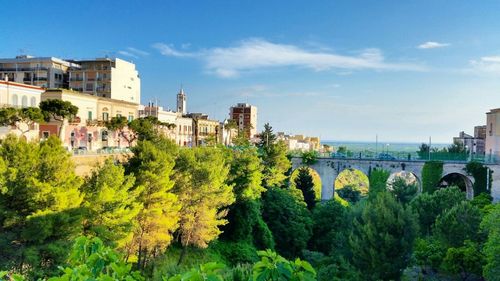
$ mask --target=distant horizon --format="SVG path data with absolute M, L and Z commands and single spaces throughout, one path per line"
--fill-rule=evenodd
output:
M 373 141 L 366 141 L 348 140 L 321 140 L 320 139 L 321 143 L 332 142 L 340 143 L 338 142 L 353 143 L 358 143 L 362 144 L 371 143 L 375 144 L 377 142 Z M 398 141 L 380 141 L 379 139 L 378 143 L 379 145 L 388 144 L 416 144 L 420 145 L 420 144 L 424 143 L 428 144 L 428 142 L 418 142 Z M 450 145 L 453 143 L 451 142 L 447 143 L 441 142 L 433 142 L 432 141 L 431 146 L 435 144 L 438 145 Z

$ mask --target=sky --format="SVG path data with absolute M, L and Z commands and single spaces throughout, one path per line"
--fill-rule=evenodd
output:
M 473 126 L 486 124 L 486 111 L 500 106 L 500 1 L 297 1 L 293 0 L 211 1 L 29 1 L 21 0 L 2 2 L 0 12 L 0 58 L 10 58 L 20 54 L 77 59 L 84 59 L 108 56 L 120 58 L 134 62 L 141 76 L 142 104 L 155 100 L 166 108 L 175 108 L 176 94 L 182 85 L 188 96 L 188 112 L 207 112 L 211 117 L 221 120 L 228 118 L 229 106 L 245 101 L 258 107 L 258 128 L 268 121 L 276 131 L 317 136 L 327 140 L 374 141 L 377 134 L 379 141 L 406 142 L 425 142 L 431 137 L 434 142 L 448 143 L 461 131 L 473 133 Z

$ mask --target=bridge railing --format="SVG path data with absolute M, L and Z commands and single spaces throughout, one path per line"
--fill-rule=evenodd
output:
M 481 155 L 466 153 L 434 152 L 429 153 L 403 152 L 385 151 L 381 153 L 376 153 L 373 151 L 367 151 L 353 152 L 349 151 L 345 153 L 340 153 L 318 152 L 316 157 L 320 158 L 354 159 L 376 160 L 399 161 L 427 161 L 431 160 L 435 161 L 466 162 L 475 161 L 487 164 L 500 164 L 500 159 L 494 155 Z M 301 157 L 303 153 L 295 151 L 290 153 L 294 157 Z

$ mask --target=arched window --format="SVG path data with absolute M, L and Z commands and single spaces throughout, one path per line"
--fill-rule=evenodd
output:
M 109 117 L 108 108 L 104 107 L 102 110 L 102 117 L 103 121 L 108 121 L 109 119 Z
M 22 99 L 22 107 L 27 107 L 28 105 L 28 98 L 25 96 L 23 96 Z
M 13 95 L 12 98 L 12 104 L 13 106 L 17 106 L 18 104 L 18 99 L 17 95 Z
M 37 106 L 37 102 L 35 97 L 32 97 L 30 102 L 30 106 L 32 107 L 36 107 Z

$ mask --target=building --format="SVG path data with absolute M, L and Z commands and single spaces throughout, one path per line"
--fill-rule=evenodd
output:
M 78 107 L 78 114 L 72 120 L 65 120 L 63 124 L 57 121 L 53 120 L 45 124 L 40 124 L 40 138 L 44 139 L 52 135 L 58 135 L 63 143 L 68 150 L 79 149 L 91 151 L 95 151 L 107 147 L 128 147 L 133 143 L 134 139 L 133 135 L 126 130 L 121 133 L 116 131 L 111 133 L 105 126 L 105 121 L 109 121 L 113 117 L 117 117 L 124 116 L 130 121 L 138 117 L 138 104 L 124 101 L 84 94 L 75 91 L 63 89 L 49 89 L 42 94 L 41 100 L 58 99 L 71 102 L 74 105 Z
M 237 105 L 230 108 L 230 119 L 236 121 L 238 125 L 240 131 L 245 131 L 248 135 L 249 139 L 255 138 L 257 134 L 257 107 L 250 105 L 246 103 L 238 103 Z
M 492 109 L 486 113 L 486 139 L 485 146 L 486 156 L 492 159 L 496 159 L 496 160 L 500 159 L 500 108 L 495 108 L 497 109 Z
M 157 106 L 153 104 L 149 104 L 148 106 L 143 106 L 139 111 L 139 117 L 144 117 L 151 116 L 156 117 L 159 121 L 176 125 L 171 128 L 165 128 L 165 134 L 168 138 L 173 140 L 180 146 L 185 146 L 189 147 L 192 146 L 193 119 L 182 115 L 181 113 L 168 110 L 164 110 L 163 107 Z
M 140 85 L 140 78 L 138 72 L 135 68 L 135 64 L 116 58 L 100 58 L 92 60 L 84 60 L 72 61 L 74 66 L 69 69 L 69 88 L 73 90 L 100 97 L 109 98 L 139 104 L 141 96 Z
M 458 137 L 454 137 L 453 140 L 454 143 L 458 143 L 464 145 L 464 146 L 468 152 L 469 151 L 472 155 L 477 156 L 484 155 L 485 153 L 485 138 L 483 134 L 482 135 L 483 131 L 481 127 L 485 127 L 483 126 L 476 126 L 474 132 L 475 130 L 475 134 L 474 136 L 467 134 L 464 131 L 460 132 Z
M 78 69 L 80 65 L 54 57 L 34 57 L 25 55 L 10 59 L 0 59 L 0 80 L 6 80 L 29 85 L 32 85 L 44 88 L 68 88 L 69 84 L 69 78 L 68 71 L 70 68 L 74 69 Z
M 0 105 L 3 107 L 13 107 L 17 108 L 22 107 L 38 107 L 41 99 L 41 95 L 44 91 L 44 89 L 40 87 L 7 81 L 0 81 Z M 24 137 L 29 140 L 37 139 L 39 132 L 39 125 L 35 123 L 36 124 L 18 124 L 14 127 L 0 127 L 0 137 L 4 138 L 7 134 L 12 133 L 20 137 Z
M 312 150 L 319 151 L 321 148 L 320 140 L 319 137 L 310 137 L 302 135 L 288 135 L 282 132 L 277 132 L 277 139 L 284 141 L 288 148 L 288 150 L 295 151 L 307 151 Z
M 228 125 L 229 123 L 229 119 L 228 121 L 227 119 L 222 122 L 220 122 L 219 127 L 219 136 L 218 143 L 220 143 L 226 146 L 230 146 L 233 145 L 233 139 L 238 136 L 238 129 Z
M 219 133 L 219 129 L 220 123 L 216 120 L 211 120 L 208 115 L 200 113 L 192 113 L 185 116 L 192 118 L 193 122 L 193 146 L 201 146 L 206 144 L 211 141 L 217 143 L 220 138 Z

